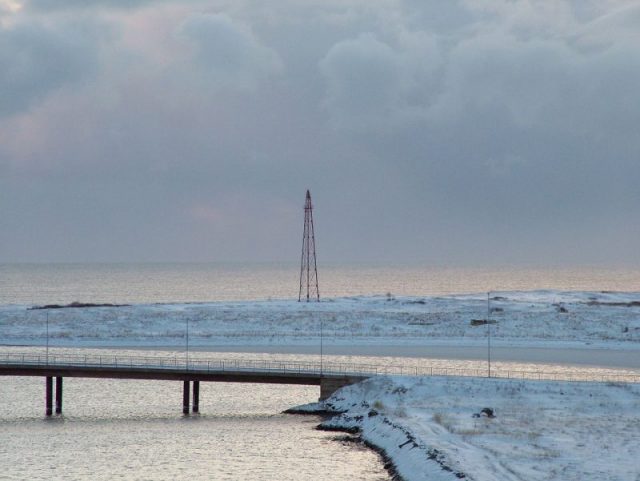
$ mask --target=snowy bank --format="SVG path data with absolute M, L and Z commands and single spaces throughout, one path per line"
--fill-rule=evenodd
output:
M 388 296 L 327 299 L 319 303 L 301 303 L 291 300 L 178 304 L 151 304 L 43 309 L 33 309 L 29 306 L 8 305 L 0 306 L 0 344 L 44 345 L 46 335 L 46 320 L 48 315 L 49 340 L 57 346 L 134 346 L 149 347 L 182 345 L 188 322 L 191 345 L 312 345 L 317 343 L 321 331 L 329 345 L 410 345 L 449 344 L 473 346 L 485 345 L 489 326 L 492 338 L 498 346 L 546 346 L 557 343 L 567 346 L 612 347 L 618 349 L 640 349 L 640 293 L 547 291 L 539 291 L 491 293 L 488 307 L 486 294 L 399 298 Z M 491 324 L 485 324 L 489 307 Z
M 392 461 L 398 476 L 407 481 L 447 481 L 461 478 L 478 481 L 536 481 L 548 480 L 567 481 L 640 480 L 640 385 L 632 384 L 559 382 L 469 378 L 427 378 L 385 377 L 372 379 L 339 390 L 322 405 L 314 407 L 341 413 L 322 424 L 323 428 L 359 432 L 364 440 L 382 450 Z

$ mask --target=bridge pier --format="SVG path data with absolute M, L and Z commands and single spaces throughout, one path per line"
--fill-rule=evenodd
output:
M 320 381 L 320 396 L 319 400 L 322 401 L 326 399 L 332 395 L 336 391 L 342 387 L 360 382 L 363 378 L 359 378 L 349 377 L 345 376 L 345 377 L 334 378 L 322 377 Z
M 193 402 L 192 409 L 193 413 L 198 413 L 199 411 L 199 395 L 200 381 L 196 380 L 194 381 L 193 382 Z
M 184 381 L 183 382 L 183 414 L 187 415 L 189 412 L 190 385 L 190 381 L 186 380 Z
M 57 375 L 56 380 L 56 385 L 55 408 L 55 414 L 62 414 L 63 392 L 63 377 Z
M 45 412 L 46 416 L 51 416 L 53 411 L 52 407 L 53 403 L 53 378 L 50 376 L 46 376 L 46 380 L 45 385 L 46 391 L 45 396 L 46 410 Z

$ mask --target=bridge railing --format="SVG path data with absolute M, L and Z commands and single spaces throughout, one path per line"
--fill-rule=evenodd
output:
M 370 377 L 383 375 L 428 376 L 488 377 L 486 369 L 436 367 L 432 366 L 407 366 L 326 362 L 322 363 L 305 361 L 288 361 L 265 359 L 209 359 L 178 357 L 113 355 L 85 355 L 59 354 L 17 353 L 0 353 L 0 365 L 20 365 L 46 367 L 70 367 L 165 370 L 182 370 L 195 373 L 238 372 L 255 372 L 276 374 L 337 375 Z M 513 379 L 616 382 L 627 382 L 640 383 L 640 374 L 621 374 L 581 371 L 550 372 L 540 371 L 523 371 L 492 369 L 491 377 Z

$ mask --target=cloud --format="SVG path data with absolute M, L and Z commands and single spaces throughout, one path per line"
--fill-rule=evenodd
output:
M 165 3 L 169 0 L 25 0 L 24 5 L 29 9 L 36 11 L 40 10 L 47 11 L 73 9 L 90 9 L 98 7 L 102 7 L 118 9 L 134 9 L 152 4 Z
M 76 24 L 65 23 L 54 27 L 50 27 L 38 22 L 22 21 L 6 27 L 0 26 L 0 100 L 0 116 L 11 115 L 28 109 L 51 93 L 67 85 L 76 84 L 86 79 L 98 68 L 97 61 L 98 44 L 94 35 L 88 29 Z
M 15 13 L 19 11 L 23 6 L 17 0 L 0 0 L 0 20 L 1 22 L 4 15 L 10 15 Z
M 640 137 L 640 101 L 636 93 L 640 78 L 640 3 L 636 0 L 455 0 L 447 1 L 327 0 L 263 2 L 256 0 L 216 0 L 203 4 L 166 0 L 159 5 L 133 0 L 134 10 L 118 2 L 90 1 L 84 6 L 62 0 L 63 11 L 25 9 L 15 14 L 5 12 L 0 23 L 0 87 L 2 92 L 0 140 L 0 194 L 7 208 L 0 212 L 0 259 L 121 259 L 215 258 L 286 259 L 297 250 L 301 205 L 306 187 L 313 190 L 323 259 L 465 261 L 482 258 L 490 262 L 507 261 L 633 259 L 634 225 L 640 225 Z M 110 22 L 120 35 L 103 39 L 98 32 L 84 37 L 80 24 Z M 39 242 L 42 224 L 55 242 Z M 121 226 L 117 237 L 110 232 L 112 224 Z
M 582 133 L 601 127 L 603 116 L 607 117 L 606 125 L 625 130 L 638 120 L 640 108 L 634 98 L 634 84 L 640 82 L 640 58 L 633 53 L 639 48 L 640 4 L 626 7 L 583 21 L 578 20 L 568 2 L 518 2 L 455 2 L 445 8 L 429 2 L 421 7 L 405 1 L 403 9 L 412 11 L 408 16 L 389 15 L 381 21 L 383 27 L 378 34 L 372 32 L 334 44 L 320 63 L 320 71 L 326 79 L 325 105 L 335 126 L 347 129 L 395 129 L 399 120 L 434 125 L 454 125 L 474 116 L 506 115 L 515 127 L 553 128 Z
M 399 107 L 401 81 L 397 56 L 389 46 L 377 40 L 371 35 L 362 35 L 356 39 L 343 41 L 334 45 L 320 63 L 320 69 L 327 81 L 327 96 L 324 103 L 338 125 L 357 124 L 374 125 L 385 119 Z
M 230 87 L 248 90 L 253 90 L 262 81 L 272 76 L 282 73 L 283 65 L 279 55 L 272 49 L 262 44 L 248 28 L 234 23 L 230 17 L 224 14 L 195 14 L 185 20 L 178 30 L 178 36 L 186 40 L 193 46 L 193 61 L 205 80 L 219 87 Z
M 432 120 L 455 121 L 465 116 L 500 111 L 507 114 L 515 126 L 542 129 L 561 129 L 567 132 L 585 133 L 604 129 L 630 133 L 629 126 L 639 120 L 640 104 L 633 100 L 634 85 L 640 82 L 640 59 L 634 53 L 640 44 L 637 39 L 633 40 L 624 35 L 612 40 L 610 45 L 594 51 L 583 51 L 575 46 L 572 37 L 538 35 L 531 38 L 519 38 L 513 30 L 493 32 L 483 32 L 461 41 L 449 52 L 443 83 L 443 92 L 431 115 Z M 581 28 L 575 26 L 574 31 L 580 32 Z M 591 24 L 583 28 L 591 31 Z
M 432 34 L 423 32 L 404 31 L 387 42 L 377 39 L 371 32 L 352 39 L 344 40 L 333 45 L 319 64 L 319 68 L 326 82 L 324 105 L 334 125 L 341 128 L 363 131 L 370 129 L 375 131 L 386 130 L 392 131 L 408 121 L 424 115 L 424 111 L 433 100 L 437 88 L 435 76 L 442 60 L 440 52 Z

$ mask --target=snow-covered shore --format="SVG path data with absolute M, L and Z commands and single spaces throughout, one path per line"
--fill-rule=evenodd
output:
M 293 300 L 200 303 L 188 304 L 143 304 L 112 307 L 88 307 L 40 310 L 20 305 L 0 305 L 0 344 L 43 345 L 46 335 L 45 324 L 49 316 L 49 340 L 58 346 L 126 346 L 147 347 L 174 346 L 182 344 L 188 321 L 191 346 L 224 345 L 311 345 L 317 343 L 321 329 L 327 344 L 336 345 L 443 345 L 450 344 L 476 346 L 486 343 L 487 294 L 431 297 L 402 297 L 384 296 L 326 299 L 319 303 L 299 303 Z M 500 346 L 592 346 L 601 348 L 638 349 L 640 345 L 640 293 L 545 291 L 490 293 L 491 337 Z
M 392 462 L 398 476 L 405 481 L 450 481 L 461 478 L 477 481 L 606 481 L 640 481 L 640 384 L 523 381 L 496 379 L 432 377 L 428 378 L 387 377 L 372 379 L 341 389 L 325 402 L 310 406 L 308 410 L 318 409 L 339 413 L 321 425 L 326 429 L 358 431 L 363 440 L 380 449 Z M 487 416 L 485 408 L 490 408 L 494 417 Z

